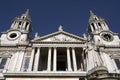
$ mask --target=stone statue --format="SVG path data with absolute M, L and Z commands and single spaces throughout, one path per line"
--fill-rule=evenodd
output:
M 59 31 L 63 31 L 63 27 L 60 25 L 59 27 Z

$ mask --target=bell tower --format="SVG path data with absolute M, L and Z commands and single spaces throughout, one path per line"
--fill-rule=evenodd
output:
M 103 18 L 100 18 L 97 16 L 91 11 L 90 12 L 89 25 L 88 23 L 89 27 L 88 25 L 88 31 L 90 34 L 94 33 L 98 33 L 104 30 L 107 31 L 105 30 L 109 30 L 109 28 L 106 22 Z
M 29 10 L 27 8 L 27 11 L 19 17 L 16 17 L 13 21 L 12 26 L 11 24 L 11 29 L 15 29 L 19 30 L 23 32 L 30 32 L 31 30 L 31 20 L 29 14 Z
M 14 19 L 10 28 L 11 29 L 9 29 L 5 32 L 2 33 L 1 38 L 1 45 L 11 45 L 24 44 L 28 44 L 29 40 L 29 38 L 31 30 L 31 20 L 29 15 L 29 11 L 27 8 L 27 11 L 20 16 L 15 18 Z
M 90 16 L 88 24 L 88 30 L 87 28 L 90 38 L 91 38 L 91 42 L 92 40 L 96 45 L 96 43 L 100 44 L 109 45 L 119 45 L 119 39 L 118 34 L 111 31 L 108 26 L 106 22 L 103 18 L 96 16 L 91 10 L 90 12 Z

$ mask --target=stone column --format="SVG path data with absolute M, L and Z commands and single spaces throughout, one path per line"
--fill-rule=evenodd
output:
M 34 67 L 34 71 L 38 71 L 39 64 L 40 52 L 40 48 L 37 48 L 37 53 L 35 54 L 35 58 Z
M 94 31 L 93 27 L 94 26 L 90 25 L 91 27 L 91 31 Z
M 47 71 L 51 71 L 51 47 L 49 47 L 48 54 L 48 60 L 47 63 L 48 61 L 47 66 Z
M 33 61 L 34 60 L 35 48 L 33 48 L 32 51 L 30 61 L 28 71 L 32 71 Z
M 26 22 L 23 22 L 23 27 L 25 30 L 26 24 Z
M 56 71 L 57 69 L 57 48 L 55 46 L 54 50 L 53 61 L 53 71 Z
M 84 57 L 84 50 L 83 50 L 81 55 L 82 59 L 81 57 L 82 60 L 80 60 L 81 62 L 81 71 L 84 71 L 85 67 L 84 69 L 84 65 L 86 64 Z
M 28 23 L 27 27 L 26 25 L 28 32 L 29 30 L 30 24 Z
M 77 67 L 76 58 L 75 50 L 76 49 L 72 48 L 72 53 L 73 65 L 74 71 L 77 71 Z
M 72 71 L 71 64 L 70 54 L 70 50 L 71 49 L 67 48 L 67 59 L 68 71 Z

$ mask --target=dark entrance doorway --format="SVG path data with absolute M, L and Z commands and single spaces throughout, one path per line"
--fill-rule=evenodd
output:
M 67 69 L 66 64 L 66 57 L 67 59 L 66 52 L 66 48 L 58 48 L 57 51 L 57 71 L 66 71 L 66 67 Z
M 65 61 L 57 61 L 57 71 L 66 71 L 66 65 Z

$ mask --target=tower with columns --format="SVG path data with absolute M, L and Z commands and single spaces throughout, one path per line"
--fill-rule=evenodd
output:
M 6 31 L 1 34 L 0 43 L 0 80 L 119 80 L 120 78 L 120 40 L 118 34 L 113 32 L 109 29 L 108 25 L 104 19 L 99 17 L 96 15 L 91 11 L 90 12 L 90 17 L 88 23 L 87 32 L 88 30 L 88 35 L 83 34 L 85 35 L 83 37 L 77 36 L 68 32 L 64 31 L 62 25 L 59 26 L 58 31 L 52 33 L 44 36 L 40 36 L 36 32 L 34 39 L 30 39 L 30 33 L 32 28 L 31 23 L 31 19 L 29 15 L 29 10 L 26 11 L 26 12 L 19 17 L 16 17 L 13 21 L 11 27 Z

